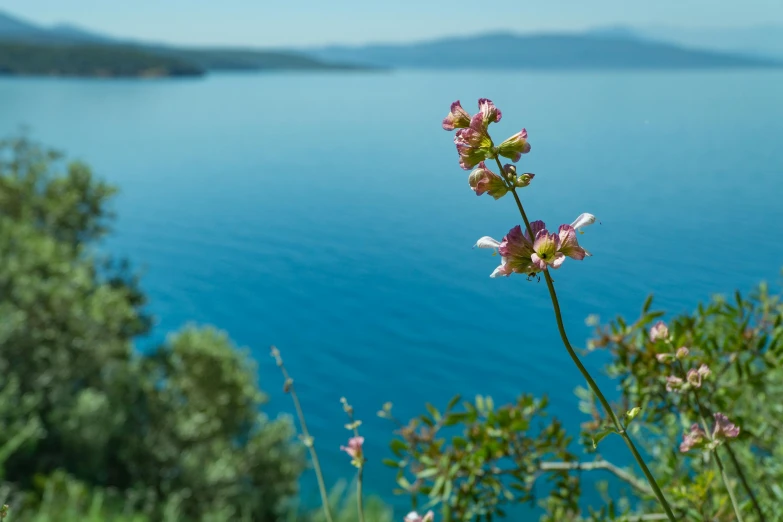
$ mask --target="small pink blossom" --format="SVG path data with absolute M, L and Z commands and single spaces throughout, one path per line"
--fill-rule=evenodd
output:
M 533 247 L 534 252 L 531 256 L 531 260 L 539 270 L 543 270 L 550 266 L 554 269 L 560 268 L 565 259 L 565 255 L 559 251 L 561 245 L 559 235 L 552 233 L 551 235 L 545 228 L 536 234 L 536 238 Z
M 341 446 L 340 450 L 345 452 L 355 460 L 361 460 L 362 456 L 362 449 L 364 441 L 364 437 L 359 436 L 350 438 L 348 442 L 348 446 Z
M 496 200 L 505 195 L 508 191 L 508 187 L 501 177 L 496 174 L 486 167 L 483 161 L 478 164 L 476 169 L 472 171 L 469 177 L 469 185 L 478 197 L 486 192 Z
M 666 363 L 671 362 L 675 358 L 673 354 L 669 353 L 659 353 L 661 354 L 656 354 L 656 359 L 661 363 Z
M 442 122 L 442 126 L 444 130 L 450 131 L 456 128 L 465 128 L 469 126 L 471 121 L 471 116 L 462 108 L 459 99 L 451 104 L 450 112 Z
M 483 98 L 478 100 L 478 105 L 482 120 L 483 129 L 487 129 L 490 123 L 496 123 L 500 121 L 502 117 L 502 113 L 494 104 L 491 100 Z
M 719 412 L 714 414 L 715 422 L 715 426 L 713 432 L 713 439 L 717 440 L 721 440 L 738 437 L 740 430 L 738 426 L 730 422 L 726 415 Z
M 455 133 L 454 142 L 458 152 L 460 160 L 460 166 L 465 170 L 469 170 L 484 160 L 493 156 L 492 145 L 492 141 L 483 125 L 482 114 L 478 112 L 471 120 L 469 127 L 465 128 L 461 128 Z
M 683 359 L 689 355 L 689 350 L 688 348 L 683 346 L 678 349 L 676 353 L 676 357 L 679 359 Z
M 701 364 L 697 371 L 699 375 L 703 378 L 707 378 L 711 373 L 711 371 L 709 367 L 705 364 Z
M 507 139 L 499 145 L 497 150 L 500 155 L 510 159 L 515 162 L 519 161 L 522 155 L 527 153 L 531 150 L 531 146 L 527 139 L 528 135 L 526 129 L 523 129 Z
M 701 429 L 697 423 L 694 423 L 691 427 L 689 432 L 683 435 L 683 440 L 679 448 L 681 452 L 685 453 L 695 448 L 703 446 L 706 441 L 706 433 Z
M 680 377 L 674 376 L 668 376 L 666 384 L 666 390 L 669 392 L 679 392 L 683 388 L 684 382 Z
M 404 522 L 434 522 L 434 513 L 430 510 L 423 516 L 419 515 L 416 511 L 411 512 L 405 517 Z
M 651 329 L 649 333 L 649 337 L 651 342 L 655 342 L 659 340 L 663 340 L 668 339 L 669 333 L 668 329 L 666 325 L 663 321 L 658 321 Z
M 690 369 L 687 373 L 687 382 L 693 387 L 698 389 L 701 385 L 702 375 L 695 369 Z

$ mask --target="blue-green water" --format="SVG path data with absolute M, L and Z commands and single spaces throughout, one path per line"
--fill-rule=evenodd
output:
M 353 471 L 338 447 L 347 438 L 339 397 L 347 396 L 364 422 L 370 491 L 390 494 L 394 476 L 380 465 L 393 428 L 374 414 L 385 401 L 392 401 L 401 419 L 423 412 L 424 401 L 442 405 L 454 394 L 491 394 L 501 404 L 522 391 L 550 395 L 553 411 L 575 429 L 581 420 L 572 391 L 582 381 L 560 345 L 545 286 L 518 277 L 489 279 L 499 258 L 471 247 L 481 235 L 500 237 L 519 221 L 512 199 L 477 198 L 468 188 L 467 173 L 459 168 L 451 134 L 439 129 L 451 101 L 458 98 L 472 112 L 478 97 L 490 97 L 505 113 L 493 130 L 498 139 L 527 128 L 533 148 L 521 164 L 537 177 L 522 194 L 530 216 L 556 226 L 588 211 L 602 220 L 579 239 L 595 256 L 580 263 L 569 259 L 555 275 L 570 335 L 580 345 L 587 339 L 586 315 L 636 314 L 647 293 L 656 292 L 658 307 L 683 312 L 714 293 L 749 289 L 763 278 L 777 283 L 783 260 L 783 72 L 746 71 L 625 73 L 404 72 L 385 74 L 214 75 L 202 80 L 126 81 L 29 79 L 0 79 L 0 132 L 7 134 L 26 123 L 36 138 L 91 163 L 100 175 L 120 185 L 116 234 L 106 247 L 145 268 L 144 287 L 152 297 L 151 310 L 159 319 L 152 343 L 188 321 L 216 324 L 257 355 L 262 386 L 271 393 L 270 414 L 293 410 L 267 350 L 272 342 L 280 348 L 296 381 L 330 482 Z M 586 364 L 598 369 L 601 356 L 592 355 Z

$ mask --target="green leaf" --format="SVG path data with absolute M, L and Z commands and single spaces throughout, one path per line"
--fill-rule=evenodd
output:
M 430 414 L 434 420 L 435 422 L 439 422 L 441 419 L 441 415 L 439 411 L 431 404 L 426 402 L 425 407 Z
M 417 478 L 421 478 L 421 479 L 433 477 L 439 473 L 438 469 L 434 467 L 433 467 L 422 470 L 421 472 L 420 472 L 416 474 Z
M 401 467 L 399 462 L 392 459 L 387 458 L 382 460 L 382 463 L 387 466 L 394 468 L 397 468 Z
M 390 443 L 390 448 L 395 455 L 400 456 L 408 449 L 407 444 L 403 441 L 399 439 L 393 439 Z
M 604 438 L 613 433 L 617 433 L 615 428 L 612 426 L 605 426 L 592 435 L 593 449 L 597 449 L 597 446 Z

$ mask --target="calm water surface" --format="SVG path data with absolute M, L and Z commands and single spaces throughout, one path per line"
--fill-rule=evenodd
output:
M 400 419 L 422 413 L 425 399 L 441 406 L 454 394 L 490 394 L 501 404 L 523 391 L 551 396 L 552 410 L 574 428 L 582 421 L 572 391 L 582 381 L 560 344 L 545 286 L 521 278 L 489 279 L 498 258 L 470 248 L 483 234 L 499 238 L 520 221 L 512 199 L 475 198 L 457 161 L 451 135 L 439 129 L 450 102 L 459 97 L 471 112 L 478 97 L 490 97 L 505 114 L 493 131 L 500 140 L 526 126 L 533 147 L 520 168 L 537 174 L 532 187 L 521 192 L 530 216 L 556 226 L 588 210 L 602 221 L 579 239 L 595 256 L 581 263 L 569 259 L 555 275 L 571 339 L 582 346 L 589 334 L 585 316 L 634 315 L 651 291 L 659 308 L 682 313 L 715 293 L 750 289 L 762 278 L 777 283 L 783 261 L 783 147 L 783 73 L 772 71 L 665 73 L 494 73 L 404 72 L 385 74 L 214 75 L 202 80 L 126 81 L 27 79 L 0 79 L 0 131 L 3 135 L 29 124 L 35 137 L 93 165 L 98 174 L 121 186 L 116 233 L 106 248 L 131 258 L 145 273 L 144 284 L 159 322 L 152 338 L 139 341 L 142 350 L 189 321 L 217 324 L 257 356 L 262 386 L 271 394 L 270 415 L 293 411 L 267 347 L 274 342 L 281 349 L 301 394 L 330 482 L 353 471 L 338 447 L 347 436 L 339 398 L 346 395 L 364 421 L 370 490 L 388 495 L 394 476 L 380 465 L 393 428 L 374 414 L 385 401 L 392 401 Z M 602 358 L 593 354 L 586 363 L 597 370 Z

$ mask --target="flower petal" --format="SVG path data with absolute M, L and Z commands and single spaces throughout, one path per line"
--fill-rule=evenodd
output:
M 484 236 L 477 241 L 473 248 L 492 248 L 496 249 L 500 246 L 500 242 L 499 242 L 493 238 L 488 236 Z
M 581 213 L 570 226 L 577 230 L 583 227 L 588 226 L 596 222 L 596 218 L 594 215 L 587 213 Z

